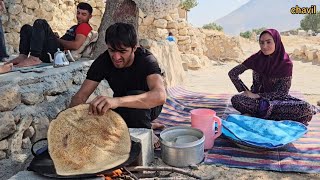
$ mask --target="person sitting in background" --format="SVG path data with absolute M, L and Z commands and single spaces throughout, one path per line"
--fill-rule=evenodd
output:
M 176 42 L 176 41 L 175 37 L 174 37 L 172 32 L 169 32 L 169 34 L 167 38 L 165 39 L 171 42 Z
M 18 66 L 19 67 L 26 66 L 30 66 L 39 64 L 43 62 L 50 63 L 50 56 L 46 53 L 50 53 L 52 57 L 59 47 L 61 51 L 66 49 L 71 50 L 76 50 L 80 48 L 85 41 L 87 36 L 91 32 L 92 28 L 88 23 L 92 15 L 92 7 L 87 3 L 82 2 L 77 5 L 77 12 L 76 16 L 77 20 L 77 25 L 72 26 L 65 34 L 65 35 L 60 38 L 54 33 L 46 20 L 42 19 L 38 19 L 34 22 L 33 26 L 27 25 L 22 26 L 20 33 L 20 40 L 19 49 L 20 55 L 16 58 L 8 62 Z M 30 56 L 28 56 L 30 52 Z
M 1 14 L 6 12 L 6 7 L 5 9 L 4 1 L 2 0 L 0 0 L 0 61 L 7 61 L 7 58 L 10 56 L 7 54 L 6 47 L 4 33 L 4 31 L 2 25 Z
M 307 125 L 317 111 L 316 107 L 304 101 L 290 95 L 289 92 L 291 85 L 293 64 L 285 50 L 279 32 L 274 29 L 267 29 L 260 34 L 259 41 L 261 50 L 254 54 L 242 63 L 243 64 L 238 65 L 229 71 L 228 75 L 238 91 L 243 93 L 232 96 L 231 102 L 234 108 L 244 114 L 248 114 L 255 117 L 274 120 L 291 120 L 300 122 Z M 253 69 L 253 83 L 250 91 L 238 76 L 248 69 Z

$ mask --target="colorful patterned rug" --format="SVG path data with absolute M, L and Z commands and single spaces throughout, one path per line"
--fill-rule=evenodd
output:
M 206 156 L 203 163 L 206 164 L 222 165 L 240 168 L 269 170 L 285 172 L 295 172 L 316 173 L 320 173 L 320 117 L 318 113 L 313 119 L 308 126 L 308 133 L 298 140 L 280 149 L 271 151 L 254 151 L 241 148 L 222 136 L 215 140 L 214 147 L 206 152 Z M 209 108 L 215 110 L 220 118 L 225 119 L 228 114 L 239 114 L 236 110 L 232 108 L 230 102 L 231 94 L 212 94 L 192 92 L 179 87 L 168 89 L 168 97 L 161 114 L 155 121 L 164 124 L 168 127 L 175 126 L 190 126 L 190 110 L 197 108 Z M 297 93 L 293 93 L 294 96 L 301 97 L 301 94 Z

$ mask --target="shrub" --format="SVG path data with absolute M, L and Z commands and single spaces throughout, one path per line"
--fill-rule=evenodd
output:
M 198 1 L 196 0 L 181 0 L 181 1 L 180 5 L 182 9 L 184 9 L 188 11 L 193 8 L 197 6 L 198 5 Z
M 243 32 L 240 32 L 240 35 L 241 37 L 249 39 L 251 37 L 252 33 L 251 31 L 247 31 Z
M 204 30 L 205 29 L 209 29 L 214 30 L 223 31 L 223 27 L 219 25 L 217 25 L 217 24 L 212 22 L 212 23 L 207 24 L 203 25 Z

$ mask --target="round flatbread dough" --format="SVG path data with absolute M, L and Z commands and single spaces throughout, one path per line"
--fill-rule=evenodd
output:
M 129 131 L 127 125 L 120 115 L 109 109 L 103 116 L 88 114 L 89 106 L 88 104 L 83 104 L 66 110 L 60 113 L 50 124 L 48 132 L 48 143 L 49 153 L 54 163 L 55 168 L 58 175 L 76 175 L 97 173 L 117 166 L 125 162 L 129 157 L 131 147 L 131 143 Z

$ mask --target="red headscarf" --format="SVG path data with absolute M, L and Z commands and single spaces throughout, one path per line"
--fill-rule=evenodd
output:
M 256 53 L 243 62 L 242 64 L 256 72 L 262 77 L 262 81 L 264 88 L 264 92 L 268 92 L 272 91 L 272 85 L 270 81 L 270 78 L 276 78 L 287 77 L 292 76 L 292 71 L 293 65 L 288 55 L 285 51 L 280 35 L 278 31 L 274 29 L 267 29 L 261 33 L 259 39 L 260 39 L 262 35 L 266 33 L 270 34 L 273 38 L 275 45 L 275 52 L 270 55 L 264 55 L 262 51 L 261 50 Z

